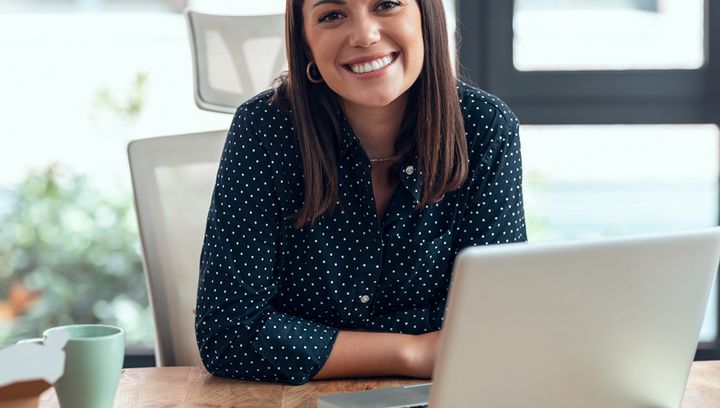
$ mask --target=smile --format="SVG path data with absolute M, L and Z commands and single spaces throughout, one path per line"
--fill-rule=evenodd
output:
M 357 64 L 344 64 L 343 67 L 352 72 L 356 74 L 365 74 L 381 70 L 386 67 L 390 65 L 397 59 L 398 53 L 392 53 L 388 55 L 371 61 Z

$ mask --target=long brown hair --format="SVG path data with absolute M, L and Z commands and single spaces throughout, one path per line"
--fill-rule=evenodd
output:
M 450 55 L 444 8 L 441 0 L 416 0 L 422 16 L 422 30 L 425 53 L 421 74 L 409 91 L 407 107 L 395 146 L 399 162 L 411 160 L 417 155 L 417 165 L 422 186 L 421 198 L 417 208 L 421 209 L 429 203 L 440 201 L 446 193 L 458 189 L 466 179 L 468 171 L 468 157 L 466 137 Z M 295 228 L 301 228 L 333 210 L 339 199 L 339 187 L 335 147 L 341 134 L 338 112 L 341 108 L 339 96 L 324 83 L 314 84 L 308 80 L 306 71 L 309 61 L 303 31 L 302 0 L 286 0 L 286 47 L 288 70 L 277 79 L 273 101 L 285 103 L 290 107 L 304 168 L 304 205 L 295 216 Z

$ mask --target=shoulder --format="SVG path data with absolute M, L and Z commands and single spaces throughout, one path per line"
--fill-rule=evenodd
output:
M 280 101 L 273 98 L 275 92 L 272 88 L 254 96 L 243 103 L 236 109 L 229 134 L 236 138 L 242 138 L 253 139 L 258 143 L 267 147 L 288 138 L 292 129 L 291 120 L 291 111 Z
M 464 125 L 467 138 L 470 167 L 476 171 L 486 171 L 498 163 L 502 155 L 509 154 L 514 155 L 514 149 L 519 150 L 520 143 L 519 138 L 519 122 L 517 117 L 507 104 L 498 97 L 483 90 L 460 81 L 457 84 L 461 108 L 464 119 Z
M 495 95 L 459 80 L 458 79 L 457 84 L 458 95 L 466 126 L 483 128 L 497 123 L 516 127 L 519 123 L 517 116 L 504 101 Z
M 484 157 L 490 152 L 498 149 L 500 145 L 518 137 L 519 120 L 515 114 L 503 100 L 488 92 L 458 80 L 457 85 L 458 92 L 471 159 L 480 156 Z

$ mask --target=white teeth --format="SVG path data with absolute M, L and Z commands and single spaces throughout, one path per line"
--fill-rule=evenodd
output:
M 360 74 L 375 71 L 381 69 L 390 64 L 393 60 L 392 56 L 387 56 L 367 63 L 357 64 L 350 65 L 352 72 Z

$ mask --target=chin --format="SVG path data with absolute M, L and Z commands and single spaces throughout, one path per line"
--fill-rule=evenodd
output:
M 361 105 L 372 107 L 384 107 L 389 105 L 402 95 L 401 94 L 389 93 L 371 93 L 367 92 L 356 97 L 351 99 L 354 103 Z

